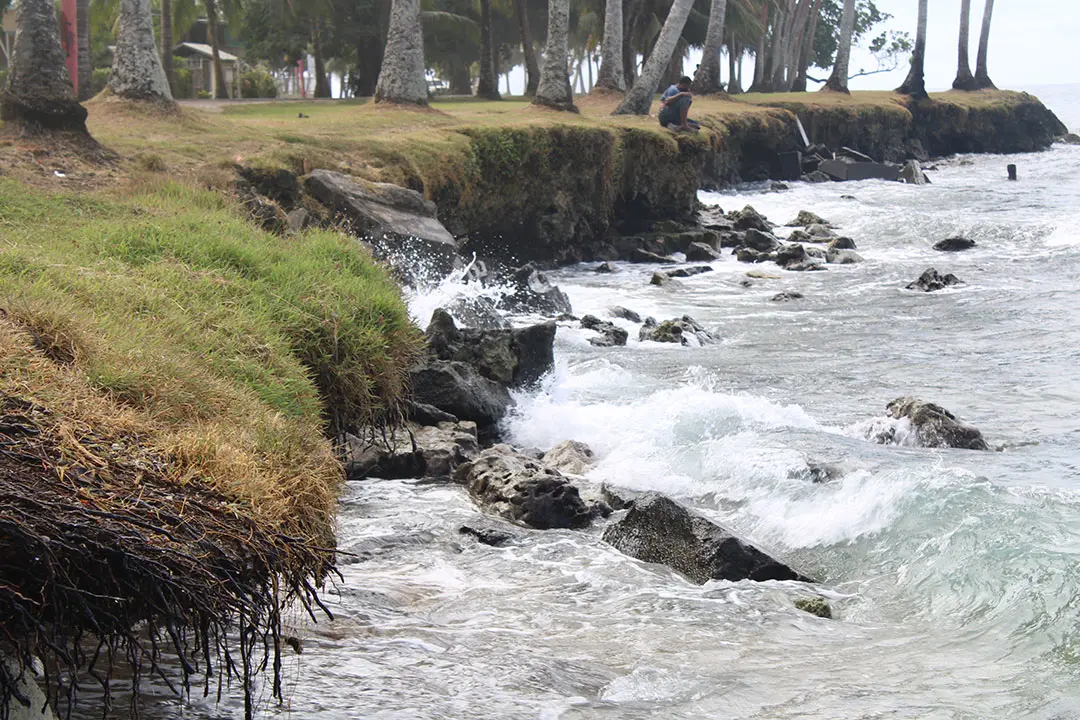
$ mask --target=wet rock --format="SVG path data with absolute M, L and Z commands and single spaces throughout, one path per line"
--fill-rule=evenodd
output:
M 508 532 L 500 530 L 488 528 L 475 528 L 471 526 L 463 525 L 458 530 L 459 534 L 466 535 L 473 537 L 481 544 L 496 547 L 501 547 L 507 545 L 515 539 L 514 535 Z
M 617 272 L 616 268 L 607 262 L 604 262 L 595 268 L 594 272 L 601 274 L 611 274 Z
M 780 267 L 787 268 L 790 266 L 805 263 L 809 260 L 803 245 L 795 243 L 791 243 L 782 247 L 777 251 L 775 261 Z
M 944 289 L 948 287 L 966 284 L 964 282 L 951 273 L 943 275 L 933 268 L 925 270 L 919 278 L 906 286 L 906 289 L 927 292 L 932 292 Z
M 605 483 L 600 486 L 600 494 L 603 501 L 609 505 L 614 511 L 629 509 L 639 497 L 642 497 L 645 493 L 615 486 Z
M 752 229 L 746 231 L 743 239 L 742 246 L 763 253 L 770 253 L 774 252 L 780 247 L 781 243 L 775 236 L 768 232 Z
M 555 446 L 543 456 L 543 463 L 562 472 L 577 475 L 584 475 L 595 466 L 597 461 L 593 452 L 589 446 L 579 441 L 568 440 Z
M 353 233 L 370 241 L 379 256 L 398 268 L 408 270 L 420 265 L 436 277 L 443 277 L 453 269 L 457 258 L 458 243 L 437 218 L 436 206 L 417 192 L 386 183 L 371 183 L 327 170 L 319 169 L 312 172 L 305 182 L 308 193 L 324 205 L 346 218 Z
M 300 233 L 318 224 L 317 219 L 307 210 L 303 207 L 294 209 L 286 215 L 286 224 L 289 231 L 293 233 Z
M 777 280 L 781 279 L 781 276 L 777 274 L 765 272 L 760 270 L 752 270 L 745 273 L 746 277 L 751 278 L 758 279 Z
M 805 581 L 809 579 L 704 517 L 659 494 L 650 493 L 636 499 L 626 516 L 608 526 L 602 538 L 621 552 L 642 561 L 666 565 L 700 584 L 713 580 L 741 581 L 791 580 Z
M 863 262 L 863 258 L 858 254 L 851 250 L 838 249 L 830 248 L 826 255 L 826 261 L 830 264 L 841 264 L 839 265 L 855 264 Z
M 458 418 L 433 406 L 415 402 L 410 402 L 407 406 L 407 420 L 422 426 L 434 426 L 444 422 L 457 422 Z
M 484 330 L 489 329 L 508 329 L 512 326 L 509 321 L 500 314 L 495 304 L 491 299 L 481 296 L 473 297 L 458 297 L 446 306 L 445 311 L 451 315 L 456 323 L 464 327 Z
M 442 309 L 436 309 L 426 332 L 429 351 L 439 360 L 464 362 L 470 365 L 485 378 L 510 387 L 524 387 L 534 384 L 554 368 L 554 341 L 556 330 L 555 323 L 549 322 L 523 328 L 483 330 L 457 327 L 452 317 Z M 428 403 L 440 407 L 437 403 Z
M 890 402 L 886 408 L 889 416 L 895 419 L 905 419 L 909 420 L 917 436 L 920 445 L 929 448 L 954 448 L 976 450 L 990 450 L 988 445 L 977 428 L 960 420 L 947 410 L 937 405 L 911 397 L 901 397 Z
M 788 242 L 809 243 L 819 243 L 826 242 L 826 238 L 812 236 L 804 230 L 800 229 L 795 229 L 787 238 Z
M 643 342 L 647 341 L 679 344 L 684 346 L 695 347 L 715 342 L 715 337 L 688 315 L 678 319 L 668 320 L 658 324 L 653 318 L 647 318 L 639 333 L 639 340 Z
M 833 463 L 813 461 L 808 461 L 806 471 L 807 478 L 814 484 L 822 484 L 841 479 L 849 472 L 849 468 L 841 463 Z
M 388 434 L 374 432 L 362 438 L 348 436 L 345 466 L 348 480 L 356 480 L 367 478 L 393 479 L 404 478 L 448 478 L 459 465 L 477 456 L 479 448 L 476 424 L 471 422 L 443 422 L 436 426 L 411 425 Z
M 419 403 L 432 406 L 462 419 L 475 422 L 482 427 L 494 425 L 505 416 L 514 403 L 505 385 L 494 382 L 483 376 L 469 364 L 458 361 L 429 360 L 410 371 L 410 382 L 414 400 Z
M 801 179 L 802 181 L 815 184 L 831 182 L 832 178 L 827 174 L 820 170 L 814 170 L 813 172 L 803 175 Z
M 807 227 L 813 225 L 822 225 L 831 227 L 830 223 L 814 213 L 805 210 L 801 210 L 796 217 L 785 225 L 789 227 Z
M 1073 133 L 1068 133 L 1056 139 L 1056 143 L 1068 145 L 1080 145 L 1080 135 Z
M 628 339 L 628 332 L 608 321 L 603 320 L 591 315 L 586 315 L 581 320 L 581 327 L 600 333 L 600 337 L 589 338 L 590 344 L 599 347 L 625 346 Z
M 541 272 L 532 264 L 526 264 L 510 273 L 509 281 L 513 289 L 504 299 L 504 306 L 511 312 L 538 314 L 547 317 L 556 317 L 561 314 L 568 314 L 573 312 L 570 300 L 557 286 L 551 284 L 545 274 Z
M 847 160 L 860 163 L 865 162 L 871 163 L 875 161 L 870 157 L 862 153 L 848 147 L 842 147 L 835 152 L 835 158 L 839 160 Z
M 744 244 L 746 233 L 742 231 L 734 231 L 722 233 L 720 235 L 719 248 L 734 248 L 742 246 Z
M 961 237 L 952 237 L 940 241 L 933 246 L 934 250 L 945 252 L 958 252 L 967 250 L 976 246 L 976 241 Z
M 798 609 L 802 611 L 821 618 L 828 619 L 832 619 L 832 611 L 830 606 L 826 600 L 819 596 L 808 598 L 799 598 L 794 601 L 794 606 Z
M 28 667 L 24 668 L 17 662 L 14 655 L 10 657 L 0 653 L 0 674 L 4 675 L 3 692 L 0 696 L 0 715 L 6 720 L 57 720 L 57 715 L 53 710 L 47 696 L 35 679 L 33 671 Z
M 810 245 L 811 246 L 803 246 L 808 259 L 823 261 L 827 261 L 827 251 L 822 247 Z
M 641 264 L 678 264 L 677 260 L 668 256 L 661 255 L 642 249 L 635 249 L 630 254 L 629 258 L 630 262 Z
M 930 161 L 930 156 L 923 144 L 918 138 L 909 138 L 905 144 L 905 151 L 908 157 L 921 163 Z
M 784 291 L 772 296 L 771 301 L 776 302 L 786 302 L 803 299 L 804 295 L 800 293 L 792 291 Z
M 736 257 L 739 262 L 750 263 L 762 263 L 774 259 L 775 256 L 769 253 L 762 252 L 749 248 L 739 248 L 736 252 Z
M 670 278 L 686 278 L 714 271 L 712 267 L 706 266 L 694 266 L 692 267 L 684 267 L 674 270 L 663 273 Z
M 829 242 L 828 247 L 831 250 L 857 250 L 856 243 L 851 238 L 845 237 L 839 237 Z
M 837 233 L 829 225 L 821 224 L 813 224 L 806 227 L 806 232 L 813 237 L 829 239 L 837 237 Z
M 686 258 L 688 262 L 711 262 L 723 258 L 714 248 L 704 243 L 696 242 L 690 244 L 686 251 Z
M 663 287 L 671 285 L 677 286 L 680 284 L 666 273 L 660 272 L 654 272 L 650 280 L 650 284 L 659 287 Z
M 455 480 L 466 487 L 475 502 L 485 511 L 535 529 L 580 528 L 587 526 L 594 517 L 603 513 L 607 506 L 588 505 L 583 501 L 577 487 L 560 472 L 524 455 L 519 454 L 508 445 L 497 445 L 486 450 L 471 462 L 461 465 L 455 473 Z
M 918 160 L 908 160 L 901 168 L 899 172 L 899 181 L 904 183 L 916 185 L 925 185 L 930 184 L 930 181 L 923 171 Z
M 634 311 L 620 306 L 614 306 L 609 309 L 610 316 L 623 319 L 636 323 L 641 323 L 642 319 L 640 315 Z
M 736 230 L 746 230 L 753 229 L 768 233 L 775 226 L 751 206 L 747 205 L 740 211 L 734 211 L 728 215 Z

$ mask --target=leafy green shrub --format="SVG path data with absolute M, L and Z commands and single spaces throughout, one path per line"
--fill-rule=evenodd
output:
M 173 56 L 173 73 L 174 95 L 177 99 L 191 98 L 193 93 L 192 78 L 192 71 L 185 66 L 185 59 L 181 57 Z
M 265 67 L 256 67 L 246 73 L 242 74 L 240 88 L 242 98 L 276 98 L 278 94 L 277 82 L 272 74 Z
M 95 68 L 93 71 L 91 85 L 92 95 L 96 95 L 105 89 L 108 83 L 109 77 L 111 73 L 111 68 Z
M 197 98 L 203 100 L 212 99 L 213 96 L 212 93 L 206 90 L 200 90 L 197 94 Z

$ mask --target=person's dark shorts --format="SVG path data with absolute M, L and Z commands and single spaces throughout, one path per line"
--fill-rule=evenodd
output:
M 681 111 L 683 107 L 689 108 L 693 101 L 692 98 L 683 96 L 676 101 L 676 102 L 661 108 L 659 116 L 660 126 L 665 127 L 670 124 L 680 124 L 681 120 Z

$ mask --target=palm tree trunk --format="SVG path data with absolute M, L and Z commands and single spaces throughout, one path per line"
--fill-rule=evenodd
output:
M 375 102 L 407 103 L 424 106 L 428 104 L 425 70 L 420 0 L 392 0 L 389 28 L 381 69 L 375 95 Z
M 914 98 L 919 99 L 928 97 L 925 87 L 924 70 L 925 53 L 927 37 L 928 0 L 919 0 L 918 21 L 914 50 L 911 59 L 911 67 L 908 75 L 903 84 L 897 89 L 898 93 L 910 95 Z
M 118 34 L 113 66 L 109 78 L 109 89 L 114 95 L 127 100 L 153 102 L 171 106 L 175 104 L 155 44 L 151 0 L 120 0 Z
M 525 95 L 534 96 L 540 81 L 540 72 L 538 63 L 525 0 L 515 0 L 515 8 L 525 63 L 527 80 Z
M 175 95 L 175 81 L 173 63 L 173 47 L 174 43 L 172 19 L 172 0 L 161 0 L 161 51 L 162 65 L 171 91 Z
M 470 69 L 468 64 L 455 57 L 450 61 L 450 84 L 449 91 L 451 95 L 472 95 Z
M 624 87 L 629 87 L 636 80 L 637 72 L 637 53 L 631 41 L 636 23 L 641 11 L 642 0 L 626 0 L 624 7 L 624 17 L 622 45 L 623 51 L 623 71 Z
M 218 35 L 219 19 L 216 0 L 204 0 L 204 5 L 208 21 L 208 27 L 209 43 L 211 48 L 214 94 L 215 99 L 229 99 L 228 88 L 225 79 L 224 71 L 220 55 Z
M 848 81 L 850 54 L 855 20 L 855 0 L 844 0 L 840 31 L 839 44 L 836 59 L 832 73 L 825 85 L 825 89 L 848 93 Z
M 90 35 L 89 29 L 90 23 L 90 0 L 77 0 L 76 9 L 77 53 L 78 77 L 78 95 L 80 100 L 88 100 L 92 95 L 92 75 L 93 71 L 91 58 Z
M 738 77 L 738 68 L 741 57 L 735 37 L 733 32 L 729 34 L 728 47 L 729 71 L 729 80 L 727 86 L 728 95 L 741 94 L 742 90 Z
M 953 83 L 953 88 L 963 90 L 975 90 L 975 81 L 970 69 L 969 58 L 970 12 L 971 0 L 961 0 L 961 12 L 958 47 L 958 68 L 956 77 Z
M 810 13 L 809 21 L 803 41 L 799 57 L 799 63 L 797 75 L 792 87 L 792 91 L 804 93 L 807 89 L 807 74 L 811 58 L 813 54 L 816 37 L 817 27 L 820 16 L 820 0 L 814 0 Z
M 623 63 L 623 0 L 606 0 L 603 42 L 601 50 L 601 65 L 595 88 L 613 91 L 625 91 L 626 86 Z
M 701 62 L 695 75 L 691 89 L 696 94 L 710 94 L 722 91 L 720 72 L 720 56 L 723 45 L 724 31 L 724 21 L 726 12 L 727 0 L 712 0 Z
M 480 28 L 481 38 L 481 45 L 479 65 L 479 74 L 477 90 L 477 97 L 493 100 L 501 99 L 497 84 L 497 76 L 494 66 L 493 47 L 491 25 L 491 11 L 490 0 L 480 0 L 481 18 Z
M 976 66 L 975 81 L 978 88 L 986 88 L 997 89 L 989 77 L 987 64 L 988 56 L 988 46 L 994 0 L 986 0 L 982 25 Z
M 653 95 L 661 76 L 668 65 L 679 41 L 688 16 L 693 5 L 693 0 L 674 0 L 665 22 L 641 73 L 616 110 L 614 114 L 627 114 L 648 115 Z
M 770 3 L 762 2 L 761 24 L 762 30 L 761 34 L 758 38 L 755 53 L 755 65 L 753 81 L 749 92 L 756 92 L 760 89 L 764 76 L 766 64 L 766 44 Z
M 533 103 L 560 110 L 577 112 L 573 99 L 568 69 L 569 0 L 549 0 L 547 41 L 544 53 L 544 64 L 542 69 L 540 82 Z
M 86 132 L 87 111 L 79 104 L 66 67 L 64 51 L 61 44 L 53 0 L 20 0 L 16 7 L 16 35 L 13 47 L 13 56 L 5 89 L 0 95 L 0 119 L 31 131 L 44 129 Z
M 332 94 L 331 89 L 331 84 L 326 72 L 325 59 L 323 54 L 321 24 L 319 18 L 315 18 L 312 23 L 312 40 L 315 69 L 315 83 L 314 98 L 330 98 Z

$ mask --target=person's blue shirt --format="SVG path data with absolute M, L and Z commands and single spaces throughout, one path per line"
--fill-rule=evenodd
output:
M 663 93 L 662 98 L 665 101 L 681 92 L 677 85 L 673 84 Z

